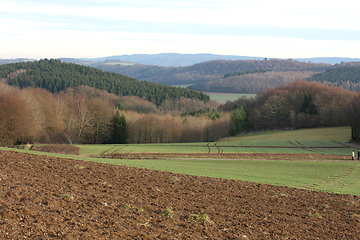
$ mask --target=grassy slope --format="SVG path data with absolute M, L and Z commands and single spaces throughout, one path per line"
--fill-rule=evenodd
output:
M 106 163 L 124 165 L 136 167 L 194 175 L 231 179 L 277 185 L 340 193 L 360 195 L 360 161 L 292 161 L 270 160 L 220 160 L 198 159 L 145 159 L 135 160 L 113 159 L 99 159 L 98 161 Z
M 252 98 L 256 96 L 256 94 L 252 94 L 234 93 L 219 93 L 207 92 L 203 92 L 208 95 L 209 95 L 211 100 L 215 100 L 221 103 L 225 103 L 228 101 L 233 101 L 237 100 L 242 97 L 248 98 Z
M 342 142 L 348 142 L 350 139 L 350 135 L 351 131 L 350 127 L 335 127 L 331 128 L 299 129 L 301 130 L 291 131 L 265 132 L 249 134 L 245 136 L 228 138 L 216 144 L 225 152 L 250 152 L 273 153 L 290 153 L 313 154 L 324 154 L 347 155 L 351 154 L 352 149 L 346 147 Z M 221 146 L 246 146 L 248 147 L 236 148 L 227 148 Z M 258 146 L 272 146 L 275 148 L 262 148 Z M 291 146 L 297 146 L 298 148 L 280 148 L 283 147 L 289 147 Z M 328 148 L 330 147 L 339 147 L 337 148 Z M 306 148 L 300 148 L 301 147 L 308 147 Z M 317 147 L 319 148 L 312 148 Z
M 350 138 L 350 127 L 341 127 L 337 128 L 327 128 L 307 129 L 291 131 L 266 132 L 253 134 L 249 136 L 228 138 L 216 143 L 224 153 L 254 153 L 258 152 L 265 153 L 290 153 L 313 154 L 323 154 L 350 155 L 352 150 L 337 142 L 347 142 Z M 107 153 L 145 153 L 149 152 L 154 153 L 208 153 L 207 143 L 174 143 L 172 144 L 130 144 L 120 145 L 76 145 L 81 148 L 80 155 L 89 155 Z M 210 148 L 212 153 L 218 153 L 215 143 L 209 143 Z M 280 148 L 283 147 L 290 147 L 292 146 L 298 146 L 299 148 Z M 310 147 L 325 147 L 314 149 Z M 325 148 L 327 147 L 340 147 L 338 148 Z M 264 146 L 267 148 L 262 148 L 257 146 Z M 302 146 L 310 148 L 300 148 Z M 241 147 L 233 147 L 235 146 L 243 146 Z
M 123 165 L 187 174 L 232 179 L 277 185 L 348 194 L 360 195 L 360 161 L 297 161 L 275 160 L 239 160 L 203 159 L 137 159 L 133 160 L 123 159 L 98 159 L 79 156 L 75 156 L 55 154 L 47 154 L 58 157 L 66 157 L 84 160 Z M 265 144 L 281 145 L 288 140 L 292 140 L 310 144 L 326 145 L 349 140 L 349 127 L 343 128 L 309 129 L 294 131 L 256 134 L 246 137 L 228 138 L 217 144 L 234 143 L 250 144 L 252 141 Z M 118 152 L 126 146 L 112 145 L 90 145 L 86 146 L 82 146 L 87 154 L 102 152 L 108 150 Z M 179 148 L 183 150 L 190 144 L 171 144 L 167 145 L 166 149 L 174 149 Z M 141 147 L 151 148 L 151 145 L 134 145 L 135 149 Z M 193 147 L 207 145 L 202 143 L 195 143 Z M 161 149 L 161 145 L 153 144 L 157 149 Z M 42 154 L 46 153 L 34 152 L 30 151 L 31 153 Z M 0 150 L 10 150 L 6 148 L 0 148 Z M 200 149 L 206 149 L 203 147 L 196 147 Z M 26 150 L 17 150 L 24 152 Z
M 244 141 L 265 140 L 317 140 L 315 141 L 322 140 L 329 141 L 346 142 L 350 140 L 351 136 L 351 131 L 350 127 L 332 127 L 330 128 L 322 128 L 302 129 L 294 131 L 265 132 L 250 134 L 246 136 L 237 137 L 225 139 L 222 141 Z

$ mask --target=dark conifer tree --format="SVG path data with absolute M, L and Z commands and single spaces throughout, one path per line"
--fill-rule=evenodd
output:
M 125 144 L 127 143 L 128 133 L 128 127 L 125 116 L 124 115 L 120 115 L 119 111 L 116 111 L 116 113 L 112 121 L 113 126 L 112 139 L 111 143 L 118 144 Z

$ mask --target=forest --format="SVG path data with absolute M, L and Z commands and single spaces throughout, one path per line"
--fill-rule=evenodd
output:
M 358 114 L 360 94 L 338 87 L 331 87 L 324 85 L 303 80 L 298 80 L 281 87 L 268 89 L 257 94 L 256 98 L 252 99 L 247 99 L 243 98 L 233 102 L 229 102 L 219 107 L 219 111 L 231 111 L 237 108 L 246 113 L 246 117 L 242 119 L 243 123 L 244 129 L 248 131 L 253 130 L 253 131 L 265 129 L 294 129 L 319 127 L 342 126 L 351 125 L 353 128 L 359 121 Z M 354 139 L 357 138 L 354 132 Z
M 220 91 L 226 91 L 226 86 L 236 90 L 237 84 L 231 85 L 235 78 L 244 80 L 239 83 L 246 90 L 259 92 L 254 99 L 242 99 L 222 105 L 209 99 L 208 95 L 192 90 L 141 81 L 125 76 L 71 63 L 63 63 L 59 60 L 51 59 L 45 59 L 38 61 L 0 65 L 0 145 L 7 146 L 24 143 L 87 143 L 91 144 L 110 143 L 160 143 L 183 142 L 206 142 L 217 141 L 222 138 L 247 132 L 274 129 L 293 129 L 352 125 L 352 139 L 357 140 L 360 136 L 359 112 L 360 108 L 360 97 L 356 92 L 343 88 L 298 79 L 308 78 L 329 65 L 304 63 L 288 60 L 236 61 L 213 61 L 194 65 L 186 69 L 194 69 L 197 74 L 209 74 L 210 68 L 212 73 L 222 74 L 222 84 L 214 86 Z M 323 72 L 318 78 L 324 75 L 328 82 L 337 80 L 326 75 L 335 72 L 339 76 L 357 83 L 356 77 L 351 77 L 358 67 L 346 63 Z M 257 79 L 256 84 L 246 84 L 249 75 Z M 274 87 L 264 88 L 266 82 Z M 257 71 L 245 69 L 258 67 Z M 232 71 L 238 69 L 241 65 L 243 70 Z M 155 73 L 162 70 L 154 68 Z M 227 78 L 225 73 L 231 73 Z
M 76 64 L 68 63 L 64 63 L 59 60 L 51 59 L 43 59 L 38 61 L 13 63 L 11 64 L 5 64 L 0 66 L 0 80 L 11 85 L 23 88 L 30 87 L 38 87 L 43 88 L 52 93 L 56 93 L 66 89 L 82 85 L 88 86 L 113 93 L 120 96 L 127 96 L 132 95 L 141 97 L 159 106 L 164 100 L 174 98 L 178 99 L 182 97 L 198 99 L 205 101 L 209 101 L 209 96 L 197 91 L 149 82 L 137 80 L 120 74 L 107 72 L 93 68 Z
M 281 87 L 273 88 L 258 93 L 256 97 L 251 99 L 244 98 L 219 106 L 211 101 L 206 102 L 196 99 L 185 98 L 166 100 L 159 106 L 136 96 L 118 96 L 114 94 L 87 86 L 73 87 L 54 94 L 44 89 L 28 87 L 22 89 L 0 82 L 0 146 L 11 146 L 23 143 L 86 143 L 90 144 L 111 143 L 162 143 L 185 142 L 210 142 L 245 132 L 279 129 L 292 129 L 351 125 L 353 139 L 358 140 L 360 136 L 360 94 L 337 87 L 331 87 L 303 80 L 298 80 Z
M 196 99 L 183 98 L 179 99 L 166 100 L 160 107 L 137 96 L 120 96 L 86 86 L 81 86 L 73 88 L 54 94 L 44 89 L 28 87 L 20 89 L 0 82 L 0 146 L 11 146 L 22 143 L 90 143 L 94 144 L 107 143 L 116 143 L 114 133 L 118 127 L 117 114 L 125 119 L 126 123 L 121 126 L 128 136 L 125 142 L 134 143 L 175 142 L 210 141 L 214 141 L 226 135 L 226 128 L 230 124 L 226 113 L 221 119 L 211 120 L 208 116 L 196 117 L 188 116 L 184 117 L 176 116 L 177 112 L 189 112 L 204 108 L 215 108 L 218 104 L 211 101 L 206 102 Z
M 212 81 L 204 83 L 200 83 L 189 86 L 188 88 L 199 91 L 212 92 L 235 93 L 233 92 L 242 93 L 257 93 L 261 91 L 272 87 L 276 87 L 287 84 L 293 81 L 300 79 L 304 79 L 314 74 L 314 72 L 296 71 L 279 72 L 277 71 L 268 71 L 264 72 L 260 72 L 245 74 L 230 76 L 222 78 Z
M 248 74 L 263 73 L 268 71 L 272 71 L 268 69 L 254 69 L 252 70 L 248 70 L 236 71 L 228 73 L 224 75 L 224 78 L 235 76 L 239 76 Z
M 296 71 L 307 72 L 321 72 L 333 65 L 327 64 L 318 64 L 301 62 L 289 59 L 290 60 L 271 59 L 265 60 L 220 60 L 208 61 L 184 67 L 165 67 L 137 64 L 133 64 L 129 65 L 118 62 L 108 62 L 89 64 L 92 66 L 104 70 L 123 74 L 142 80 L 164 84 L 174 85 L 191 84 L 204 83 L 220 79 L 228 74 L 233 75 L 235 72 L 250 71 L 249 73 L 255 73 L 265 69 L 268 70 L 280 72 Z M 270 87 L 270 85 L 266 85 L 265 87 Z
M 295 61 L 290 59 L 288 60 L 272 59 L 264 60 L 239 60 L 233 61 L 219 60 L 204 62 L 184 67 L 165 67 L 149 65 L 123 63 L 115 60 L 96 63 L 90 63 L 94 67 L 108 71 L 120 73 L 143 80 L 165 84 L 172 84 L 176 85 L 187 84 L 189 88 L 199 91 L 208 92 L 247 93 L 255 94 L 262 90 L 287 84 L 298 79 L 306 79 L 310 81 L 319 82 L 329 86 L 340 87 L 356 92 L 360 91 L 360 84 L 357 79 L 359 75 L 358 69 L 360 66 L 359 62 L 347 62 L 335 65 Z
M 329 86 L 336 86 L 344 88 L 353 91 L 359 92 L 360 90 L 360 66 L 341 66 L 343 67 L 338 67 L 325 70 L 325 72 L 316 74 L 308 78 L 307 80 L 317 82 L 328 85 Z

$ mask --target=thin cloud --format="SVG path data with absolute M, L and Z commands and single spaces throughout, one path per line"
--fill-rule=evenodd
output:
M 171 52 L 190 53 L 204 52 L 222 54 L 264 56 L 266 51 L 268 57 L 295 57 L 327 56 L 360 57 L 360 26 L 357 19 L 357 8 L 352 6 L 350 0 L 345 0 L 341 2 L 329 1 L 324 4 L 319 1 L 304 0 L 300 3 L 280 0 L 269 1 L 261 0 L 248 1 L 228 0 L 197 0 L 171 1 L 159 0 L 155 1 L 93 0 L 64 0 L 60 2 L 53 0 L 30 0 L 0 1 L 0 46 L 6 46 L 6 49 L 1 49 L 1 58 L 18 54 L 20 48 L 27 52 L 39 55 L 54 54 L 53 44 L 40 44 L 36 42 L 52 41 L 65 56 L 72 55 L 74 51 L 83 53 L 85 58 L 89 55 L 114 55 L 119 54 Z M 92 45 L 90 54 L 88 45 Z

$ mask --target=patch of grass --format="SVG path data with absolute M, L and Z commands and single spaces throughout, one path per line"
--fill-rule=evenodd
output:
M 84 169 L 85 167 L 80 165 L 76 165 L 72 167 L 75 167 L 73 168 Z
M 74 195 L 73 194 L 69 194 L 65 193 L 67 194 L 63 194 L 59 196 L 60 198 L 72 200 L 74 199 Z
M 220 93 L 210 92 L 206 92 L 207 95 L 209 95 L 211 100 L 215 100 L 221 103 L 225 103 L 228 101 L 233 101 L 237 100 L 242 97 L 248 98 L 252 98 L 256 96 L 256 94 L 252 94 L 236 93 Z
M 177 181 L 181 179 L 180 178 L 176 176 L 169 178 L 173 181 Z
M 187 221 L 201 221 L 205 223 L 213 223 L 213 222 L 208 215 L 203 213 L 203 214 L 200 215 L 196 214 L 189 214 L 186 218 Z
M 166 208 L 166 210 L 162 212 L 163 215 L 167 217 L 173 217 L 174 215 L 174 214 L 170 207 Z
M 106 182 L 102 182 L 101 185 L 105 187 L 112 187 L 112 185 Z
M 118 207 L 123 208 L 130 211 L 132 208 L 130 205 L 122 205 Z
M 311 215 L 310 216 L 310 217 L 314 217 L 322 219 L 323 218 L 319 213 L 315 213 Z

